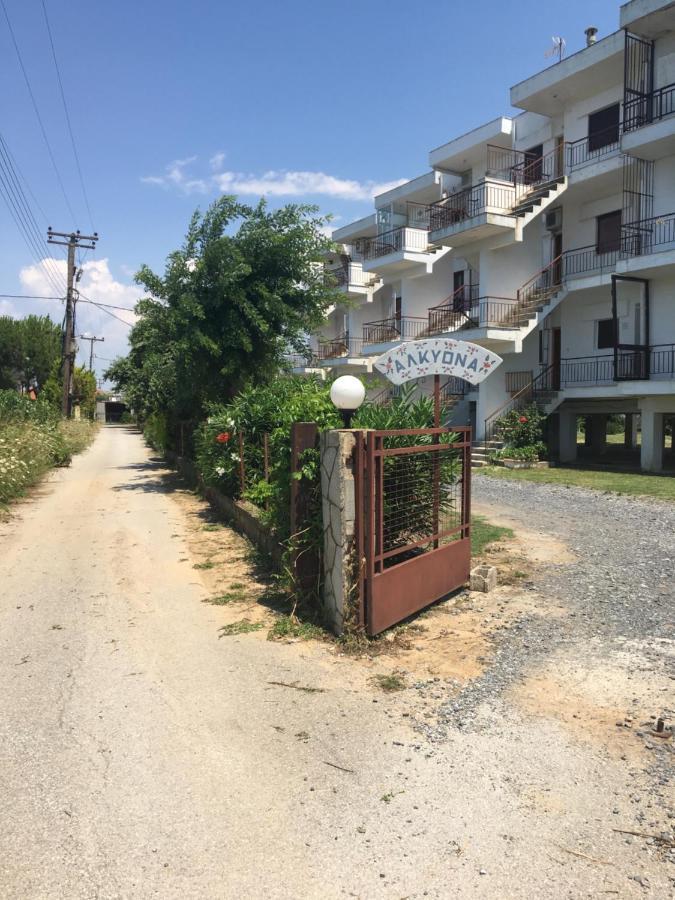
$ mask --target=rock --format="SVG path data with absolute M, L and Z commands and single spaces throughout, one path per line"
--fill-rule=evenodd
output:
M 491 592 L 497 585 L 497 570 L 495 566 L 481 565 L 471 570 L 470 577 L 470 590 L 480 592 Z

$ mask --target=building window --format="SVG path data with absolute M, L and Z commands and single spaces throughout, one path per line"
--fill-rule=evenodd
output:
M 615 342 L 615 334 L 614 319 L 610 318 L 611 319 L 599 320 L 597 323 L 597 349 L 609 349 L 614 348 Z
M 607 146 L 618 143 L 619 139 L 620 115 L 620 104 L 617 103 L 590 114 L 588 118 L 588 152 L 598 151 Z
M 596 222 L 597 231 L 596 250 L 598 254 L 612 252 L 620 249 L 621 243 L 621 225 L 622 215 L 621 210 L 617 210 L 597 217 Z

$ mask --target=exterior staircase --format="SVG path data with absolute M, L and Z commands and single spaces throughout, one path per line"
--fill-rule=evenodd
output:
M 554 200 L 567 186 L 567 181 L 565 176 L 560 177 L 538 185 L 519 201 L 517 205 L 513 208 L 511 214 L 519 218 L 525 218 L 531 213 L 536 212 L 540 212 Z
M 488 466 L 491 454 L 503 448 L 504 445 L 502 441 L 494 439 L 482 441 L 472 441 L 471 462 L 473 468 L 480 468 Z

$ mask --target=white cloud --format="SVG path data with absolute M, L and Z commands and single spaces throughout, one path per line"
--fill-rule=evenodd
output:
M 213 155 L 209 161 L 209 165 L 214 172 L 217 172 L 221 169 L 226 156 L 225 152 L 218 152 Z
M 81 299 L 76 308 L 76 331 L 78 335 L 86 333 L 106 338 L 104 342 L 95 344 L 95 354 L 106 359 L 95 360 L 95 368 L 99 377 L 109 364 L 107 360 L 128 353 L 128 336 L 130 329 L 126 323 L 133 324 L 137 318 L 133 312 L 116 309 L 106 311 L 84 301 L 85 297 L 97 302 L 130 308 L 145 294 L 141 288 L 133 284 L 117 281 L 110 271 L 108 259 L 84 261 L 82 266 L 83 274 L 76 286 L 80 292 Z M 22 318 L 28 314 L 47 315 L 60 324 L 64 315 L 64 304 L 51 301 L 8 300 L 0 304 L 0 314 Z M 54 291 L 41 266 L 31 265 L 20 270 L 19 278 L 22 294 L 53 296 Z M 50 267 L 57 269 L 65 282 L 66 262 L 64 258 L 50 259 Z M 88 363 L 89 353 L 89 343 L 81 340 L 78 364 Z
M 208 177 L 190 178 L 186 173 L 186 168 L 196 161 L 196 157 L 173 161 L 166 168 L 165 174 L 160 176 L 146 176 L 140 179 L 144 183 L 169 188 L 176 188 L 187 194 L 217 191 L 246 196 L 290 197 L 294 198 L 320 195 L 348 201 L 369 201 L 375 196 L 404 183 L 405 178 L 389 182 L 362 181 L 342 178 L 319 171 L 269 170 L 259 175 L 232 171 L 218 171 L 226 155 L 220 151 L 211 158 L 210 165 L 214 173 Z

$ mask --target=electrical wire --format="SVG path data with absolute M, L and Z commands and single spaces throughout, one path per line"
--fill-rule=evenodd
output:
M 17 57 L 39 126 L 58 182 L 68 210 L 74 223 L 76 218 L 66 192 L 64 184 L 54 156 L 38 106 L 31 85 L 7 10 L 5 0 L 0 0 L 8 28 Z
M 42 5 L 46 27 L 49 39 L 60 92 L 74 156 L 79 179 L 90 223 L 92 227 L 92 231 L 95 231 L 91 209 L 88 196 L 86 189 L 73 131 L 69 112 L 64 90 L 60 71 L 57 59 L 53 37 L 49 21 L 45 0 L 42 0 Z
M 63 276 L 56 267 L 52 259 L 46 257 L 44 253 L 41 233 L 33 212 L 26 197 L 13 164 L 6 141 L 0 133 L 0 181 L 2 182 L 3 196 L 11 214 L 24 238 L 30 251 L 48 278 L 52 287 L 59 293 L 65 288 L 65 282 Z
M 65 298 L 61 296 L 31 295 L 0 294 L 0 299 L 21 299 L 58 301 L 63 302 Z M 94 305 L 104 309 L 112 309 L 122 311 L 134 312 L 133 308 L 105 303 L 98 301 L 94 301 L 80 294 L 78 302 Z

